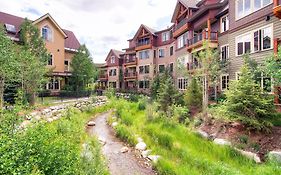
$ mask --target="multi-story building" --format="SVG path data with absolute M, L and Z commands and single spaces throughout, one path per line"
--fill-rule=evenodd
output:
M 62 29 L 57 23 L 51 16 L 49 13 L 43 16 L 32 22 L 39 30 L 41 35 L 45 42 L 46 48 L 50 55 L 50 57 L 45 65 L 52 69 L 49 82 L 46 86 L 46 89 L 50 90 L 54 94 L 58 93 L 62 89 L 64 85 L 68 83 L 68 79 L 71 75 L 70 65 L 72 58 L 77 51 L 80 46 L 80 44 L 73 32 L 68 30 Z M 13 41 L 17 43 L 20 41 L 19 36 L 21 30 L 20 29 L 21 24 L 24 22 L 24 18 L 19 17 L 2 12 L 0 12 L 0 24 L 2 24 L 6 30 L 7 34 Z
M 204 49 L 203 44 L 207 42 L 209 47 L 219 50 L 221 61 L 228 61 L 227 70 L 220 77 L 220 83 L 217 89 L 223 91 L 228 88 L 229 80 L 239 79 L 239 71 L 243 63 L 243 55 L 247 53 L 252 58 L 261 64 L 267 58 L 277 51 L 281 36 L 281 0 L 183 0 L 178 0 L 171 21 L 174 24 L 169 28 L 162 31 L 156 31 L 142 24 L 133 39 L 129 40 L 129 48 L 125 49 L 125 60 L 124 64 L 125 72 L 133 72 L 128 74 L 130 78 L 125 76 L 126 87 L 132 87 L 136 88 L 141 92 L 149 88 L 154 77 L 158 73 L 169 66 L 173 72 L 174 82 L 179 90 L 185 90 L 188 84 L 189 77 L 176 70 L 176 64 L 181 63 L 191 74 L 202 66 L 197 58 L 198 52 Z M 271 78 L 262 74 L 260 78 L 261 87 L 270 91 L 271 83 Z

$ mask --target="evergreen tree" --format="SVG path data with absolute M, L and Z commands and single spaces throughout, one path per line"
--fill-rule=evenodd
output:
M 73 87 L 74 90 L 77 91 L 85 89 L 86 85 L 90 83 L 97 75 L 97 70 L 96 72 L 91 56 L 90 58 L 90 53 L 84 44 L 78 49 L 78 51 L 74 56 L 71 63 L 72 71 L 72 76 L 71 80 Z
M 158 96 L 158 94 L 160 87 L 160 75 L 158 74 L 154 77 L 153 82 L 151 86 L 151 98 L 154 100 L 156 100 Z
M 273 99 L 269 97 L 268 94 L 263 94 L 261 88 L 257 83 L 254 78 L 254 74 L 251 70 L 249 62 L 245 62 L 241 69 L 241 73 L 239 76 L 239 80 L 233 81 L 230 85 L 229 90 L 226 91 L 226 100 L 224 105 L 226 110 L 232 114 L 234 114 L 233 117 L 238 117 L 243 122 L 247 125 L 256 129 L 262 129 L 262 123 L 264 123 L 263 118 L 267 116 L 274 111 Z
M 202 106 L 202 93 L 201 88 L 198 83 L 197 79 L 194 77 L 193 77 L 190 84 L 187 89 L 184 96 L 185 102 L 189 109 L 194 108 L 201 108 Z
M 18 66 L 18 62 L 16 58 L 15 49 L 14 51 L 15 44 L 7 37 L 5 32 L 4 31 L 3 27 L 0 27 L 0 110 L 2 109 L 4 101 L 4 89 L 8 82 L 12 82 L 16 80 L 18 75 L 17 72 Z

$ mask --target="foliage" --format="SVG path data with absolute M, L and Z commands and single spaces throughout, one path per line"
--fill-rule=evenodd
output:
M 154 101 L 155 100 L 157 99 L 160 87 L 160 83 L 161 79 L 160 74 L 158 74 L 154 77 L 153 82 L 151 86 L 151 97 Z
M 133 135 L 131 131 L 129 130 L 128 129 L 126 126 L 119 124 L 121 125 L 117 125 L 116 128 L 116 136 L 120 138 L 122 140 L 128 143 L 132 146 L 136 144 L 137 143 L 136 139 Z
M 280 65 L 281 57 L 281 46 L 279 46 L 277 55 L 272 55 L 271 57 L 267 58 L 264 64 L 263 69 L 266 74 L 274 79 L 274 81 L 275 85 L 279 86 L 281 82 L 281 63 Z
M 73 85 L 73 89 L 76 91 L 85 89 L 85 87 L 89 84 L 94 81 L 94 79 L 97 75 L 97 73 L 96 68 L 95 68 L 89 51 L 84 44 L 78 49 L 78 51 L 74 56 L 71 63 L 72 72 L 71 85 Z
M 158 101 L 160 105 L 160 109 L 167 114 L 169 106 L 171 106 L 177 102 L 180 96 L 180 95 L 177 89 L 175 88 L 172 77 L 171 76 L 169 73 L 170 72 L 166 69 L 162 76 L 160 83 L 160 87 L 158 97 Z
M 120 111 L 120 120 L 124 116 L 129 114 L 134 116 L 134 121 L 132 125 L 126 127 L 126 130 L 130 131 L 130 133 L 140 134 L 139 136 L 143 138 L 148 147 L 152 150 L 152 155 L 160 155 L 161 157 L 154 166 L 158 174 L 234 174 L 265 175 L 280 174 L 281 168 L 278 164 L 265 163 L 260 165 L 244 157 L 236 151 L 228 147 L 222 147 L 199 137 L 184 126 L 184 125 L 176 123 L 165 117 L 157 117 L 147 120 L 146 112 L 138 109 L 138 103 L 135 103 L 122 100 L 112 101 L 113 106 Z M 153 113 L 159 113 L 156 109 Z M 152 105 L 148 105 L 149 109 Z
M 201 89 L 196 78 L 193 77 L 190 84 L 187 89 L 184 96 L 185 103 L 188 107 L 190 109 L 194 107 L 197 108 L 201 108 L 202 106 L 202 94 Z
M 18 67 L 18 63 L 14 49 L 15 45 L 6 35 L 2 26 L 0 28 L 0 74 L 0 110 L 2 109 L 4 100 L 3 98 L 4 96 L 4 90 L 7 83 L 8 82 L 12 82 L 16 80 Z
M 250 70 L 250 66 L 248 62 L 245 62 L 241 69 L 241 75 L 239 76 L 239 80 L 231 82 L 229 89 L 226 92 L 226 100 L 224 104 L 226 111 L 230 113 L 235 118 L 240 120 L 247 125 L 248 125 L 249 129 L 256 129 L 260 130 L 265 129 L 267 124 L 263 120 L 271 114 L 274 110 L 273 100 L 267 94 L 263 94 L 261 89 L 254 79 L 254 74 Z
M 32 22 L 27 19 L 25 19 L 21 26 L 20 39 L 21 43 L 23 44 L 21 48 L 19 48 L 18 56 L 19 60 L 19 81 L 22 85 L 22 89 L 27 96 L 28 101 L 31 105 L 35 105 L 35 100 L 36 94 L 39 90 L 42 85 L 46 83 L 46 76 L 48 72 L 46 65 L 49 55 L 45 46 L 45 44 L 41 36 L 40 37 L 40 32 L 38 28 L 32 24 Z
M 111 98 L 115 97 L 116 92 L 114 88 L 110 87 L 109 86 L 105 92 L 105 96 L 110 99 Z
M 69 174 L 108 174 L 107 170 L 104 164 L 104 161 L 101 156 L 100 146 L 96 138 L 89 138 L 86 133 L 84 127 L 85 124 L 94 113 L 106 110 L 109 108 L 102 107 L 96 109 L 90 113 L 82 113 L 73 109 L 69 109 L 65 117 L 53 123 L 43 123 L 33 124 L 33 126 L 28 128 L 24 131 L 18 130 L 11 135 L 10 133 L 14 128 L 10 127 L 10 132 L 4 132 L 1 128 L 0 139 L 0 174 L 60 174 L 64 175 Z M 84 159 L 83 150 L 80 143 L 88 143 L 90 150 L 93 155 L 91 158 Z M 11 111 L 8 116 L 14 116 L 15 119 L 19 117 L 13 114 L 17 111 Z M 10 120 L 6 118 L 4 120 L 6 123 Z M 2 125 L 7 130 L 7 125 Z M 10 124 L 8 126 L 14 126 Z

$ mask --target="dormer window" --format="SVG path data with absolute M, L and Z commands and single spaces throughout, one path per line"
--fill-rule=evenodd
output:
M 116 62 L 115 57 L 116 56 L 112 56 L 111 58 L 111 62 L 110 60 L 111 64 L 115 64 L 115 60 Z
M 16 29 L 14 25 L 9 24 L 5 24 L 6 31 L 9 33 L 14 33 L 15 34 L 16 33 Z
M 42 38 L 46 41 L 52 41 L 52 31 L 48 26 L 44 26 L 42 29 Z

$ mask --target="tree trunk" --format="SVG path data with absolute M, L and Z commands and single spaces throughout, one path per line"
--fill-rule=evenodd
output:
M 33 91 L 30 95 L 29 100 L 29 104 L 30 106 L 34 106 L 36 102 L 36 93 L 34 92 Z
M 209 97 L 208 93 L 209 95 L 208 90 L 208 86 L 207 75 L 205 75 L 203 81 L 203 115 L 206 116 L 207 114 L 208 102 L 208 98 Z
M 1 77 L 0 80 L 0 111 L 3 107 L 4 103 L 4 87 L 5 83 L 4 78 Z
M 214 96 L 216 103 L 218 102 L 217 99 L 217 83 L 215 83 L 215 87 L 214 91 L 215 95 L 214 93 L 215 97 Z

